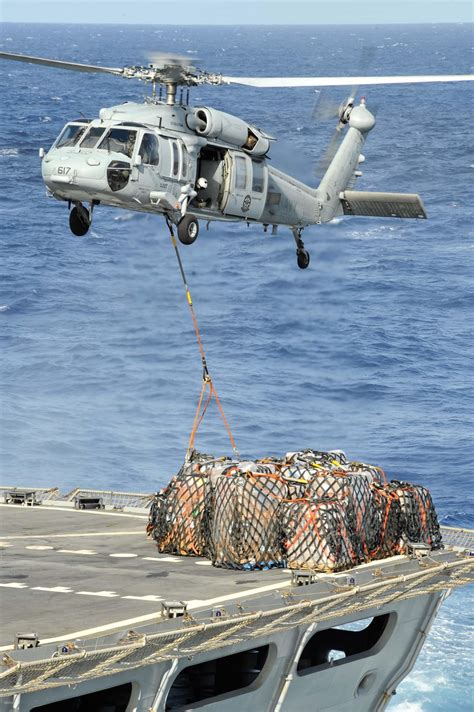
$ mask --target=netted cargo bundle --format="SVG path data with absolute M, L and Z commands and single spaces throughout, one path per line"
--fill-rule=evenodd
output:
M 367 561 L 369 556 L 368 539 L 373 518 L 373 502 L 371 486 L 371 475 L 363 473 L 351 475 L 328 471 L 321 471 L 316 474 L 306 487 L 305 497 L 316 500 L 325 498 L 334 499 L 341 503 L 344 507 L 351 536 L 351 543 L 359 561 Z
M 364 474 L 371 477 L 371 483 L 383 485 L 387 482 L 385 474 L 382 468 L 372 465 L 360 462 L 354 461 L 350 461 L 348 467 L 348 471 L 352 473 Z
M 179 474 L 199 474 L 206 475 L 212 472 L 220 472 L 229 466 L 232 461 L 230 457 L 224 456 L 217 458 L 215 456 L 198 452 L 193 450 L 183 465 Z
M 336 500 L 322 500 L 316 501 L 303 500 L 283 504 L 282 526 L 286 535 L 284 543 L 288 568 L 296 569 L 305 569 L 314 571 L 329 572 L 336 571 L 352 567 L 357 561 L 357 555 L 353 548 L 352 544 L 350 528 L 343 504 Z
M 442 545 L 439 525 L 429 492 L 423 487 L 397 481 L 387 484 L 382 468 L 365 463 L 349 460 L 341 450 L 323 451 L 309 449 L 287 453 L 285 457 L 242 460 L 220 457 L 192 451 L 175 478 L 155 497 L 150 513 L 148 531 L 156 541 L 159 551 L 174 554 L 207 556 L 215 565 L 235 569 L 254 569 L 285 565 L 323 571 L 333 571 L 351 567 L 356 564 L 407 552 L 407 542 L 423 543 L 435 550 Z
M 309 449 L 302 451 L 286 453 L 285 459 L 287 463 L 296 464 L 305 464 L 313 468 L 336 469 L 345 468 L 348 464 L 348 460 L 344 452 L 340 450 L 327 451 L 320 451 Z
M 245 568 L 266 568 L 283 565 L 283 556 L 279 515 L 282 504 L 287 495 L 286 483 L 279 477 L 253 473 L 243 473 L 237 470 L 233 474 L 223 475 L 214 480 L 213 500 L 214 504 L 210 530 L 210 540 L 212 544 L 212 558 L 214 564 L 221 567 L 238 569 Z
M 208 551 L 208 523 L 210 504 L 211 487 L 207 477 L 199 475 L 186 475 L 180 474 L 173 478 L 169 485 L 155 497 L 151 509 L 147 532 L 152 535 L 160 552 L 184 555 L 206 555 Z
M 407 482 L 392 481 L 388 487 L 398 499 L 402 510 L 404 534 L 407 540 L 414 543 L 424 543 L 432 549 L 442 548 L 442 539 L 438 520 L 431 496 L 427 489 L 419 485 L 414 485 Z
M 399 499 L 391 490 L 390 487 L 374 484 L 371 488 L 373 500 L 372 519 L 368 527 L 367 541 L 369 560 L 388 557 L 403 553 L 405 548 L 403 539 L 404 521 Z

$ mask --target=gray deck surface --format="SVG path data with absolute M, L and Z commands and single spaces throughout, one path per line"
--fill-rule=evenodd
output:
M 214 568 L 204 559 L 168 556 L 157 552 L 155 543 L 145 535 L 146 516 L 66 509 L 44 505 L 32 507 L 17 505 L 0 505 L 0 550 L 2 558 L 0 577 L 0 648 L 11 645 L 17 632 L 37 632 L 42 641 L 69 636 L 81 632 L 88 637 L 96 629 L 123 621 L 131 627 L 134 619 L 142 617 L 151 621 L 155 613 L 161 611 L 161 601 L 184 601 L 197 608 L 201 602 L 218 605 L 218 599 L 237 601 L 239 596 L 261 587 L 277 587 L 289 584 L 289 572 L 281 570 L 261 571 L 232 571 Z

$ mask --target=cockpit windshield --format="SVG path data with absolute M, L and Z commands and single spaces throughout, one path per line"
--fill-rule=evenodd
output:
M 64 128 L 57 141 L 54 148 L 70 147 L 75 146 L 83 135 L 87 128 L 88 127 L 87 123 L 80 124 L 81 123 L 69 124 Z
M 91 127 L 86 135 L 81 142 L 80 147 L 83 148 L 93 148 L 97 143 L 100 137 L 104 134 L 105 130 L 103 127 Z
M 137 131 L 124 128 L 114 128 L 109 130 L 104 138 L 99 145 L 98 148 L 104 150 L 121 153 L 131 158 L 134 149 Z

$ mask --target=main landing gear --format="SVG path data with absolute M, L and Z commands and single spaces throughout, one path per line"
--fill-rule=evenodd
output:
M 199 233 L 199 224 L 197 218 L 190 214 L 185 214 L 178 223 L 177 230 L 178 237 L 181 243 L 187 245 L 193 244 L 197 238 Z
M 310 256 L 309 252 L 305 248 L 304 243 L 301 237 L 302 232 L 302 228 L 292 228 L 292 232 L 296 243 L 296 250 L 297 264 L 300 269 L 305 269 L 309 266 L 310 262 Z
M 90 211 L 85 208 L 81 203 L 76 203 L 70 212 L 69 219 L 69 225 L 72 232 L 75 236 L 82 237 L 87 233 L 91 225 L 92 207 Z

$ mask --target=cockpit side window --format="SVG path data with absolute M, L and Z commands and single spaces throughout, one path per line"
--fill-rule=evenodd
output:
M 121 153 L 131 158 L 134 149 L 137 131 L 123 128 L 114 128 L 109 130 L 104 138 L 99 145 L 98 149 L 106 150 L 110 152 L 116 152 Z
M 77 144 L 80 139 L 83 135 L 87 128 L 87 124 L 68 124 L 63 130 L 58 139 L 55 145 L 55 148 L 71 147 Z
M 145 133 L 142 140 L 139 151 L 139 155 L 141 156 L 143 164 L 157 166 L 159 163 L 159 143 L 157 137 L 150 133 Z
M 102 127 L 91 127 L 86 135 L 81 142 L 81 148 L 93 148 L 97 143 L 99 139 L 104 133 L 105 129 Z

